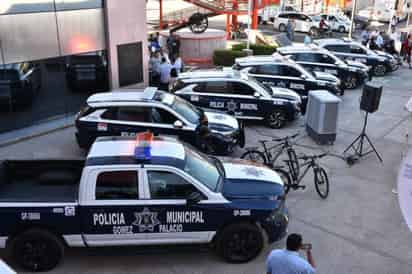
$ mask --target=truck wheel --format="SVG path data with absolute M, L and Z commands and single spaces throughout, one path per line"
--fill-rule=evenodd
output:
M 344 84 L 346 89 L 352 89 L 356 88 L 358 83 L 358 79 L 357 79 L 356 75 L 352 74 L 349 74 L 345 79 Z
M 280 24 L 278 28 L 279 30 L 279 32 L 286 32 L 286 26 L 284 24 Z
M 64 255 L 64 246 L 61 240 L 53 234 L 47 231 L 39 229 L 31 229 L 19 235 L 11 241 L 11 255 L 18 265 L 27 270 L 35 272 L 47 271 L 52 269 L 58 265 Z
M 266 119 L 267 123 L 270 128 L 279 129 L 285 126 L 286 124 L 287 119 L 285 111 L 278 109 L 279 110 L 274 110 Z
M 234 263 L 240 263 L 247 262 L 258 256 L 262 249 L 264 244 L 262 234 L 260 230 L 256 225 L 247 223 L 240 223 L 234 224 L 228 226 L 223 229 L 218 238 L 216 246 L 218 252 L 226 261 Z

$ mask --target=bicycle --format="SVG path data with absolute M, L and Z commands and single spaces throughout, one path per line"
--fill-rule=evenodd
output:
M 259 142 L 263 148 L 263 152 L 257 147 L 246 148 L 247 152 L 245 152 L 240 158 L 263 164 L 273 169 L 276 161 L 284 152 L 286 149 L 288 160 L 291 166 L 290 172 L 292 173 L 294 177 L 299 175 L 300 168 L 296 153 L 291 140 L 296 138 L 300 134 L 293 134 L 295 135 L 288 136 L 281 138 L 274 138 L 271 140 L 259 140 Z M 270 142 L 276 142 L 278 143 L 270 147 L 266 144 Z
M 308 172 L 311 167 L 314 173 L 314 178 L 315 188 L 317 192 L 321 198 L 326 199 L 329 193 L 329 180 L 326 172 L 324 168 L 320 166 L 317 160 L 324 157 L 329 154 L 327 153 L 317 155 L 310 155 L 312 156 L 305 155 L 298 157 L 299 160 L 303 160 L 304 162 L 300 164 L 300 167 L 306 167 L 301 175 L 295 175 L 290 171 L 293 170 L 292 165 L 289 160 L 285 160 L 288 166 L 289 172 L 287 172 L 281 167 L 274 167 L 274 169 L 280 176 L 284 183 L 285 193 L 287 194 L 290 189 L 296 190 L 300 188 L 304 190 L 306 186 L 300 184 L 302 180 Z

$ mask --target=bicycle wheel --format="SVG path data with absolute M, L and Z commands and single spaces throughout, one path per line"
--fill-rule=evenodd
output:
M 314 169 L 314 175 L 315 187 L 317 192 L 321 198 L 326 199 L 329 193 L 329 182 L 328 177 L 326 171 L 321 167 L 317 167 L 319 168 Z
M 265 156 L 262 152 L 255 150 L 251 150 L 246 152 L 240 157 L 243 159 L 258 163 L 264 164 L 267 165 L 267 160 Z
M 274 169 L 278 174 L 282 180 L 284 185 L 284 190 L 286 194 L 288 193 L 291 187 L 292 183 L 291 184 L 291 179 L 288 172 L 287 172 L 281 168 L 274 168 Z
M 290 162 L 291 168 L 290 173 L 291 171 L 291 176 L 294 178 L 298 178 L 300 171 L 300 167 L 295 150 L 291 148 L 290 147 L 287 151 L 288 157 Z

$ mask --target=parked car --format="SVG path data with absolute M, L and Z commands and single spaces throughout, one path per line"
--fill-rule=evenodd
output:
M 378 76 L 384 76 L 386 73 L 397 70 L 399 68 L 399 64 L 397 58 L 387 53 L 381 51 L 377 51 L 371 50 L 360 43 L 349 39 L 319 39 L 314 42 L 321 47 L 330 51 L 335 55 L 342 59 L 350 61 L 354 61 L 362 63 L 366 65 L 371 68 L 373 75 Z
M 347 32 L 349 32 L 350 27 L 351 23 L 349 19 L 346 16 L 338 15 L 321 14 L 319 15 L 312 16 L 312 19 L 319 24 L 319 23 L 321 19 L 322 18 L 327 21 L 328 26 L 330 27 L 332 31 L 337 31 L 342 33 Z
M 33 62 L 22 62 L 24 63 L 19 63 L 0 65 L 0 104 L 11 110 L 16 107 L 31 105 L 35 97 L 41 86 L 41 72 L 40 65 Z
M 308 70 L 312 72 L 319 71 L 329 73 L 336 76 L 340 79 L 345 88 L 352 89 L 357 87 L 367 81 L 371 79 L 370 71 L 367 65 L 353 61 L 345 61 L 337 57 L 327 50 L 312 44 L 308 46 L 303 45 L 299 45 L 283 47 L 277 49 L 277 53 L 289 57 Z
M 235 116 L 240 119 L 264 120 L 269 127 L 278 129 L 284 127 L 289 122 L 294 120 L 299 114 L 301 110 L 301 99 L 297 93 L 289 89 L 277 87 L 269 87 L 262 84 L 257 81 L 252 77 L 248 77 L 246 73 L 243 73 L 236 70 L 229 69 L 221 71 L 197 71 L 179 74 L 178 80 L 173 88 L 173 92 L 177 95 L 200 107 L 209 108 L 224 111 Z
M 96 247 L 192 244 L 207 244 L 213 247 L 222 258 L 229 262 L 239 263 L 249 261 L 257 257 L 266 244 L 281 240 L 286 234 L 289 221 L 283 183 L 278 173 L 262 165 L 242 160 L 220 159 L 208 156 L 173 138 L 161 136 L 144 139 L 139 137 L 102 137 L 96 140 L 85 159 L 8 160 L 0 163 L 0 212 L 2 219 L 0 230 L 0 249 L 6 248 L 15 262 L 26 270 L 38 272 L 52 270 L 62 261 L 66 249 L 71 247 L 82 248 Z
M 68 86 L 72 91 L 108 91 L 108 76 L 107 63 L 105 60 L 104 56 L 97 54 L 92 54 L 78 55 L 70 56 L 67 64 L 66 65 L 66 78 Z
M 267 6 L 264 8 L 259 10 L 258 15 L 258 20 L 259 24 L 268 24 L 266 23 L 271 22 L 273 23 L 277 14 L 280 12 L 281 12 L 279 5 L 269 5 L 271 6 Z M 290 11 L 297 12 L 297 11 L 294 7 L 289 5 L 285 5 L 283 11 Z
M 205 111 L 194 106 L 189 102 L 172 94 L 152 88 L 147 88 L 143 90 L 133 90 L 94 94 L 87 99 L 87 105 L 78 114 L 75 121 L 76 129 L 76 139 L 80 147 L 88 149 L 98 136 L 134 136 L 140 132 L 148 130 L 157 134 L 173 135 L 207 153 L 226 155 L 232 152 L 235 146 L 243 146 L 245 142 L 243 126 L 232 116 L 213 110 Z
M 307 70 L 288 57 L 276 53 L 271 56 L 253 56 L 238 58 L 236 58 L 234 68 L 246 72 L 248 76 L 250 76 L 263 84 L 267 86 L 287 88 L 293 90 L 301 96 L 302 103 L 301 110 L 303 114 L 305 114 L 309 91 L 313 90 L 324 89 L 329 91 L 334 94 L 339 94 L 343 95 L 344 89 L 341 84 L 341 81 L 335 76 L 331 74 L 323 72 L 312 72 Z
M 316 36 L 318 34 L 319 24 L 313 20 L 312 19 L 311 17 L 303 13 L 299 12 L 281 12 L 275 17 L 274 24 L 274 28 L 275 30 L 279 30 L 280 32 L 284 32 L 286 31 L 286 27 L 289 19 L 294 19 L 296 26 L 294 31 L 308 33 L 312 36 Z

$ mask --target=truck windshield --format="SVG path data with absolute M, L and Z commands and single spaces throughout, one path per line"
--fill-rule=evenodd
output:
M 185 165 L 184 170 L 190 175 L 206 186 L 208 188 L 213 191 L 217 191 L 216 190 L 222 179 L 221 173 L 218 168 L 213 161 L 206 156 L 186 146 L 185 150 L 186 154 Z

